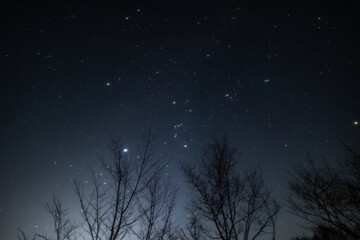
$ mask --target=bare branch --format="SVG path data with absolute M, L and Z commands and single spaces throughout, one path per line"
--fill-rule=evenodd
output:
M 342 162 L 336 167 L 332 167 L 324 161 L 323 166 L 316 166 L 314 162 L 309 158 L 306 167 L 302 168 L 296 169 L 293 175 L 293 179 L 289 181 L 289 189 L 292 195 L 288 196 L 287 200 L 290 206 L 289 212 L 304 219 L 313 225 L 317 229 L 325 229 L 335 235 L 342 239 L 356 240 L 360 238 L 360 173 L 359 168 L 360 156 L 353 151 L 346 148 L 351 155 L 351 158 L 343 164 Z
M 32 236 L 27 236 L 25 232 L 19 228 L 18 227 L 18 231 L 17 238 L 19 240 L 36 240 L 36 238 L 37 234 L 36 233 Z
M 254 231 L 254 235 L 250 239 L 254 240 L 268 229 L 275 227 L 276 217 L 279 211 L 279 206 L 264 187 L 263 179 L 260 169 L 254 169 L 247 170 L 243 176 L 237 169 L 237 164 L 239 159 L 239 155 L 236 149 L 230 149 L 229 145 L 225 137 L 221 142 L 214 138 L 204 151 L 201 160 L 201 164 L 198 170 L 189 164 L 185 163 L 181 163 L 181 171 L 185 176 L 192 190 L 192 195 L 191 208 L 197 213 L 197 218 L 191 217 L 189 221 L 190 225 L 183 231 L 184 239 L 200 239 L 200 232 L 204 235 L 206 239 L 211 239 L 236 240 L 242 238 L 246 240 L 250 238 L 250 233 Z

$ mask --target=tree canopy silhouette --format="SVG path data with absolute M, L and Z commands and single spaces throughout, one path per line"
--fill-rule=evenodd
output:
M 264 182 L 260 168 L 252 168 L 241 172 L 238 168 L 239 155 L 237 149 L 231 149 L 226 138 L 220 141 L 214 137 L 204 150 L 201 159 L 200 166 L 197 168 L 188 163 L 181 164 L 181 170 L 188 182 L 192 192 L 192 197 L 189 209 L 191 209 L 190 220 L 187 228 L 184 234 L 186 239 L 211 239 L 234 240 L 243 239 L 245 240 L 258 238 L 262 233 L 271 232 L 275 239 L 275 228 L 276 216 L 281 208 L 264 186 Z
M 64 208 L 60 200 L 54 196 L 51 202 L 46 203 L 44 208 L 51 216 L 53 222 L 54 228 L 55 237 L 50 236 L 43 234 L 36 233 L 31 236 L 26 235 L 24 231 L 18 228 L 17 240 L 35 240 L 39 238 L 45 240 L 73 240 L 77 239 L 76 231 L 79 226 L 73 222 L 68 216 L 68 209 Z
M 334 167 L 325 162 L 323 166 L 317 166 L 310 158 L 305 167 L 297 169 L 289 183 L 290 194 L 287 199 L 291 213 L 302 218 L 313 225 L 315 229 L 323 235 L 326 233 L 331 235 L 331 239 L 356 240 L 360 239 L 360 155 L 348 147 L 347 150 L 351 155 L 344 163 L 340 163 L 339 166 Z
M 149 132 L 142 146 L 139 146 L 139 150 L 135 156 L 124 155 L 121 143 L 117 140 L 111 141 L 111 159 L 107 161 L 102 160 L 102 164 L 109 180 L 105 186 L 103 183 L 103 177 L 92 173 L 92 188 L 87 195 L 84 186 L 79 181 L 75 183 L 75 190 L 80 202 L 81 214 L 85 222 L 84 229 L 88 236 L 92 240 L 117 240 L 132 236 L 132 239 L 136 238 L 143 239 L 172 239 L 173 229 L 175 229 L 173 218 L 173 210 L 175 202 L 176 188 L 165 178 L 164 167 L 156 156 L 156 152 L 152 145 L 154 138 L 153 134 Z

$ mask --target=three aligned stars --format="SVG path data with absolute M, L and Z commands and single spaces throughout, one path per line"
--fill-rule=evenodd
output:
M 360 122 L 357 120 L 355 120 L 352 122 L 354 127 L 355 125 L 356 127 L 360 125 L 359 124 Z M 229 93 L 227 93 L 223 96 L 226 98 L 228 98 L 232 99 L 232 98 Z M 111 86 L 111 82 L 106 82 L 105 85 L 106 87 L 110 87 Z M 173 105 L 176 105 L 177 103 L 178 102 L 174 100 L 170 103 Z M 265 83 L 269 83 L 270 81 L 269 79 L 265 79 L 264 81 Z M 124 153 L 126 153 L 128 150 L 129 149 L 124 149 Z M 184 148 L 188 147 L 186 146 L 188 145 L 184 145 Z M 190 112 L 193 110 L 189 110 Z

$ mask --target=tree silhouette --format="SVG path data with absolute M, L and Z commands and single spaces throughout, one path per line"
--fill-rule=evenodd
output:
M 181 169 L 189 184 L 193 194 L 192 195 L 191 205 L 199 219 L 190 218 L 187 239 L 197 239 L 198 233 L 194 238 L 195 229 L 199 230 L 204 229 L 201 233 L 205 235 L 207 239 L 237 240 L 241 238 L 245 240 L 251 239 L 253 240 L 274 227 L 277 215 L 281 207 L 277 203 L 271 196 L 270 192 L 265 189 L 261 171 L 257 168 L 253 168 L 246 171 L 242 174 L 237 169 L 237 165 L 239 158 L 238 151 L 230 148 L 225 137 L 221 142 L 215 138 L 204 150 L 201 159 L 200 167 L 197 169 L 190 164 L 186 163 L 181 165 Z M 191 222 L 198 225 L 191 226 Z M 275 234 L 274 229 L 271 233 Z
M 78 226 L 68 217 L 68 209 L 64 209 L 61 202 L 54 196 L 51 202 L 49 202 L 43 207 L 52 217 L 53 222 L 54 226 L 55 238 L 42 234 L 35 233 L 34 235 L 30 237 L 26 235 L 24 231 L 20 229 L 18 230 L 19 232 L 17 236 L 17 240 L 34 240 L 40 238 L 46 240 L 53 240 L 51 239 L 60 240 L 69 240 L 76 239 L 76 230 Z
M 164 168 L 160 166 L 153 170 L 157 173 L 150 182 L 146 186 L 144 190 L 140 195 L 138 199 L 138 208 L 140 209 L 141 219 L 140 226 L 134 233 L 139 239 L 146 240 L 150 240 L 155 239 L 159 240 L 170 239 L 175 239 L 177 236 L 177 229 L 178 227 L 173 218 L 173 213 L 175 205 L 176 195 L 178 188 L 170 181 L 169 177 L 165 175 Z M 149 180 L 145 179 L 146 183 Z
M 55 238 L 49 237 L 45 235 L 39 234 L 36 235 L 45 240 L 49 240 L 53 239 L 60 240 L 69 240 L 76 239 L 75 232 L 77 228 L 76 224 L 72 222 L 72 220 L 67 217 L 68 213 L 68 209 L 64 209 L 62 206 L 61 202 L 55 197 L 54 196 L 52 202 L 46 204 L 44 208 L 52 217 L 54 225 Z
M 155 150 L 150 146 L 154 139 L 153 135 L 149 133 L 144 143 L 136 157 L 124 156 L 123 152 L 123 148 L 119 141 L 113 140 L 111 146 L 112 159 L 109 161 L 102 161 L 104 169 L 108 174 L 110 181 L 104 186 L 102 176 L 97 175 L 93 172 L 92 182 L 93 186 L 92 192 L 86 195 L 84 185 L 77 182 L 75 184 L 75 190 L 80 202 L 81 212 L 83 218 L 85 222 L 85 231 L 92 240 L 115 240 L 122 239 L 134 232 L 137 227 L 135 224 L 140 222 L 148 213 L 145 209 L 139 210 L 144 201 L 140 199 L 146 190 L 154 190 L 153 195 L 162 199 L 165 203 L 157 202 L 152 205 L 156 208 L 161 204 L 170 203 L 170 199 L 174 194 L 159 192 L 163 191 L 158 184 L 160 171 L 162 168 L 156 167 L 160 164 L 155 157 Z M 164 205 L 161 209 L 162 213 L 172 207 Z M 156 223 L 157 217 L 150 221 L 150 225 Z M 152 235 L 155 229 L 149 229 L 149 234 Z M 164 198 L 168 199 L 165 202 Z M 168 227 L 169 223 L 165 225 Z
M 315 227 L 317 231 L 323 235 L 326 233 L 332 236 L 327 239 L 338 239 L 351 240 L 360 239 L 360 156 L 351 149 L 347 147 L 350 157 L 344 164 L 340 163 L 338 167 L 333 167 L 325 162 L 323 166 L 316 166 L 314 162 L 309 158 L 306 167 L 296 169 L 292 179 L 289 182 L 289 187 L 291 194 L 287 199 L 290 206 L 291 213 L 304 219 Z
M 23 230 L 19 228 L 18 230 L 17 239 L 20 240 L 36 240 L 36 235 L 37 237 L 36 232 L 34 235 L 30 236 L 26 235 L 26 234 Z
M 189 206 L 191 207 L 187 209 L 188 215 L 188 222 L 184 227 L 180 229 L 181 233 L 181 235 L 180 239 L 185 240 L 205 240 L 206 238 L 205 232 L 203 225 L 200 218 L 197 214 L 196 210 L 193 206 Z

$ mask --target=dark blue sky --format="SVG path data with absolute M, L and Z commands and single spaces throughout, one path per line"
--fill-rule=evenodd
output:
M 42 206 L 55 194 L 72 210 L 72 215 L 77 218 L 77 200 L 73 190 L 72 179 L 87 179 L 90 168 L 97 165 L 99 157 L 107 155 L 108 139 L 118 135 L 129 150 L 128 154 L 134 154 L 135 144 L 145 129 L 153 128 L 158 136 L 155 145 L 164 160 L 170 162 L 169 172 L 181 185 L 179 213 L 186 198 L 186 186 L 176 167 L 178 160 L 197 161 L 200 153 L 212 134 L 228 135 L 232 144 L 242 152 L 241 166 L 259 165 L 263 170 L 267 185 L 281 203 L 286 192 L 286 181 L 290 169 L 303 163 L 308 152 L 317 159 L 321 153 L 331 161 L 345 159 L 344 149 L 339 139 L 355 147 L 359 147 L 359 127 L 353 122 L 360 120 L 359 47 L 359 18 L 357 2 L 288 1 L 284 4 L 267 1 L 229 1 L 169 1 L 122 3 L 90 2 L 52 1 L 46 4 L 30 3 L 8 3 L 3 6 L 2 46 L 0 50 L 1 77 L 0 100 L 1 107 L 0 188 L 0 239 L 15 239 L 16 228 L 20 227 L 27 231 L 48 231 L 52 227 Z M 279 239 L 284 240 L 303 232 L 297 225 L 299 220 L 287 214 L 284 206 L 278 222 Z

